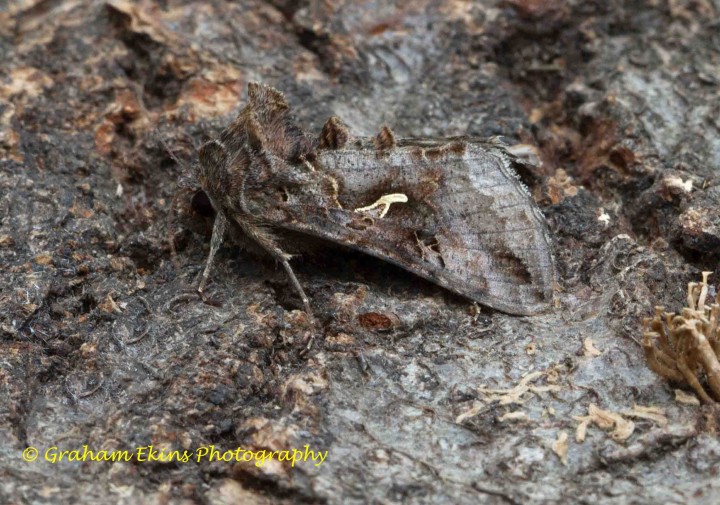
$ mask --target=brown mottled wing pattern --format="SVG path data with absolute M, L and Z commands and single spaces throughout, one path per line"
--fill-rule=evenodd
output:
M 248 86 L 248 103 L 219 138 L 206 143 L 199 151 L 198 178 L 218 214 L 203 282 L 224 233 L 227 220 L 282 263 L 310 312 L 308 303 L 274 231 L 278 229 L 294 230 L 348 246 L 395 264 L 483 304 L 514 314 L 535 314 L 551 307 L 554 279 L 554 270 L 545 221 L 511 167 L 511 156 L 499 145 L 465 139 L 397 141 L 391 130 L 385 126 L 374 139 L 354 140 L 340 118 L 329 118 L 315 143 L 297 126 L 282 92 L 254 82 Z
M 311 161 L 296 165 L 305 175 L 308 183 L 289 187 L 266 189 L 249 203 L 253 215 L 266 216 L 268 224 L 309 234 L 348 246 L 393 263 L 480 303 L 511 314 L 529 315 L 549 310 L 553 295 L 554 267 L 546 225 L 543 217 L 512 169 L 510 156 L 500 146 L 457 139 L 443 145 L 430 141 L 400 141 L 396 147 L 384 152 L 368 142 L 359 142 L 341 149 L 320 149 Z M 282 193 L 282 197 L 273 197 L 271 192 Z

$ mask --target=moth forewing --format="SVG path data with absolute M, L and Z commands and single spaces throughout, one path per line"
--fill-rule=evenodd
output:
M 421 139 L 415 147 L 406 140 L 402 146 L 383 156 L 377 156 L 373 149 L 349 148 L 317 152 L 316 170 L 337 181 L 337 205 L 331 207 L 314 205 L 315 195 L 296 192 L 293 199 L 282 205 L 293 219 L 275 224 L 346 245 L 398 265 L 447 288 L 493 308 L 515 314 L 534 314 L 548 309 L 552 298 L 554 267 L 544 219 L 510 166 L 510 159 L 501 149 L 455 140 L 428 152 L 422 146 L 428 142 Z M 376 206 L 387 203 L 381 213 L 371 212 Z

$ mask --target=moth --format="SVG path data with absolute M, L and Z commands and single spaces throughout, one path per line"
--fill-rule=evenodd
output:
M 383 127 L 375 138 L 355 138 L 339 117 L 330 117 L 316 138 L 299 128 L 283 94 L 270 86 L 250 82 L 247 104 L 218 138 L 208 141 L 198 151 L 197 176 L 216 213 L 210 250 L 199 288 L 202 293 L 215 255 L 228 231 L 245 236 L 282 264 L 308 315 L 312 315 L 310 304 L 290 264 L 291 257 L 286 246 L 292 245 L 292 236 L 311 236 L 350 247 L 394 264 L 479 303 L 510 314 L 533 315 L 550 309 L 555 273 L 546 221 L 513 169 L 514 158 L 501 142 L 458 137 L 443 140 L 423 139 L 396 139 L 389 127 Z

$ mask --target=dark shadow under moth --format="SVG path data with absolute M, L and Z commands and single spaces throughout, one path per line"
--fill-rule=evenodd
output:
M 532 315 L 551 309 L 555 273 L 546 221 L 512 168 L 515 159 L 499 141 L 462 138 L 444 139 L 399 139 L 385 126 L 374 139 L 355 138 L 337 116 L 327 120 L 319 137 L 314 139 L 296 125 L 284 95 L 270 86 L 250 83 L 247 104 L 219 137 L 204 144 L 199 151 L 198 177 L 216 212 L 211 249 L 200 287 L 202 292 L 213 258 L 230 226 L 258 245 L 282 264 L 310 315 L 310 304 L 290 265 L 281 236 L 288 231 L 328 240 L 363 252 L 392 263 L 484 305 L 510 314 Z

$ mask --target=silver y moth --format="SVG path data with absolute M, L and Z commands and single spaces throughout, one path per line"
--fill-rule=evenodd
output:
M 510 314 L 530 315 L 550 309 L 555 273 L 546 221 L 513 169 L 514 158 L 500 142 L 459 137 L 448 139 L 396 139 L 392 131 L 384 126 L 375 138 L 355 138 L 337 116 L 328 119 L 318 137 L 311 136 L 297 125 L 284 94 L 268 86 L 251 82 L 248 89 L 248 101 L 235 120 L 215 139 L 207 142 L 199 149 L 198 178 L 216 213 L 211 248 L 200 289 L 205 285 L 214 256 L 229 228 L 239 232 L 273 256 L 284 268 L 310 315 L 310 304 L 290 265 L 288 237 L 299 234 L 327 240 L 380 258 L 484 305 Z

